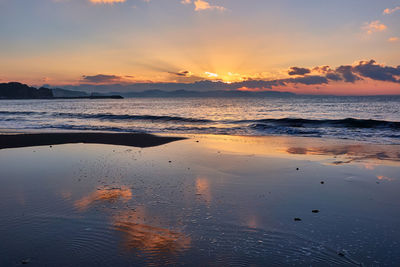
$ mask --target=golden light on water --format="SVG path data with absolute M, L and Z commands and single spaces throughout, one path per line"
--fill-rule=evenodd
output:
M 196 180 L 196 186 L 195 184 L 196 190 L 196 194 L 200 196 L 202 198 L 209 204 L 211 203 L 212 199 L 210 184 L 209 180 L 207 178 L 203 177 L 198 177 Z
M 165 254 L 175 254 L 190 247 L 191 242 L 191 238 L 179 232 L 156 226 L 151 217 L 148 216 L 144 207 L 139 207 L 135 210 L 127 211 L 123 211 L 117 214 L 112 217 L 114 229 L 123 233 L 123 247 L 128 250 L 138 250 L 144 252 L 149 251 L 161 256 Z
M 93 204 L 99 201 L 106 201 L 110 202 L 120 200 L 122 200 L 124 203 L 132 198 L 132 193 L 130 188 L 126 186 L 123 186 L 119 187 L 106 187 L 96 188 L 98 189 L 87 196 L 75 201 L 74 206 L 78 209 L 82 211 L 86 210 L 87 209 Z

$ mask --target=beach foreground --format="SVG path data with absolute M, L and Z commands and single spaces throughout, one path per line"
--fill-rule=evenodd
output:
M 158 139 L 158 146 L 128 143 L 103 142 L 99 139 L 93 144 L 75 143 L 88 141 L 64 142 L 34 143 L 15 141 L 14 148 L 0 149 L 0 266 L 28 264 L 32 266 L 106 266 L 189 264 L 194 265 L 312 265 L 316 266 L 339 265 L 362 265 L 396 266 L 400 261 L 400 216 L 398 212 L 400 205 L 400 147 L 396 145 L 372 145 L 350 141 L 285 137 L 255 137 L 195 135 Z
M 36 146 L 55 145 L 77 143 L 97 144 L 120 145 L 139 147 L 148 147 L 161 145 L 166 143 L 183 139 L 180 137 L 162 137 L 149 134 L 139 133 L 114 133 L 78 132 L 70 133 L 54 132 L 52 133 L 33 133 L 9 134 L 5 133 L 0 135 L 0 149 Z

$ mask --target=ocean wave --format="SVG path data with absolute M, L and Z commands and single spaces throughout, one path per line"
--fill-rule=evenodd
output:
M 320 128 L 324 127 L 345 128 L 357 128 L 364 129 L 362 128 L 393 129 L 400 129 L 400 122 L 366 119 L 357 119 L 353 118 L 339 119 L 333 119 L 315 120 L 311 119 L 289 118 L 283 118 L 281 119 L 264 119 L 253 121 L 252 127 L 257 128 L 265 127 L 266 128 L 284 126 L 284 127 L 303 128 Z
M 0 115 L 7 115 L 5 116 L 14 115 L 41 115 L 46 114 L 46 112 L 42 112 L 26 111 L 0 111 Z
M 15 115 L 27 115 L 25 116 L 33 115 L 31 116 L 41 115 L 39 116 L 46 115 L 47 117 L 62 118 L 90 119 L 106 120 L 113 121 L 125 121 L 129 120 L 136 121 L 134 120 L 147 121 L 173 122 L 199 123 L 207 123 L 212 122 L 212 120 L 196 118 L 190 118 L 175 116 L 159 115 L 161 116 L 153 115 L 138 115 L 122 114 L 100 113 L 75 113 L 55 112 L 51 113 L 30 111 L 0 111 L 0 115 L 10 116 Z
M 151 121 L 174 122 L 181 122 L 198 123 L 202 123 L 213 122 L 210 120 L 204 119 L 188 118 L 176 116 L 166 116 L 144 115 L 131 115 L 125 114 L 121 115 L 105 113 L 91 114 L 69 113 L 54 113 L 55 116 L 65 117 L 80 118 L 88 119 L 111 120 L 134 120 Z
M 226 124 L 236 124 L 240 125 L 247 124 L 253 128 L 289 127 L 296 128 L 322 128 L 326 127 L 343 128 L 356 128 L 365 129 L 369 128 L 384 129 L 391 129 L 395 130 L 400 129 L 400 122 L 396 121 L 392 121 L 368 119 L 347 118 L 343 119 L 317 119 L 295 118 L 273 118 L 249 120 L 215 120 L 200 118 L 194 118 L 177 116 L 159 115 L 146 115 L 124 114 L 98 113 L 75 113 L 55 112 L 51 113 L 30 111 L 0 111 L 0 115 L 6 116 L 4 118 L 15 115 L 22 116 L 33 116 L 37 115 L 44 116 L 51 118 L 64 118 L 87 119 L 91 119 L 109 121 L 150 121 L 178 123 L 192 123 L 207 124 L 211 123 Z
M 130 114 L 59 112 L 50 111 L 44 112 L 24 110 L 18 111 L 0 111 L 0 128 L 15 129 L 54 129 L 86 131 L 140 132 L 161 133 L 220 134 L 243 135 L 260 135 L 322 137 L 389 143 L 400 143 L 400 121 L 395 121 L 353 118 L 337 119 L 281 118 L 250 119 L 244 120 L 229 120 L 222 117 L 217 120 L 213 119 L 179 116 Z

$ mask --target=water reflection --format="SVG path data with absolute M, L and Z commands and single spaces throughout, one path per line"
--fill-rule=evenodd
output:
M 379 161 L 387 160 L 397 162 L 395 161 L 400 161 L 400 154 L 396 151 L 387 151 L 387 147 L 383 152 L 379 146 L 361 145 L 349 145 L 345 146 L 337 146 L 315 147 L 290 147 L 286 150 L 288 154 L 307 155 L 312 155 L 335 156 L 344 156 L 347 158 L 344 160 L 338 160 L 333 163 L 338 164 L 350 163 L 355 161 L 372 160 L 381 160 Z
M 259 227 L 260 227 L 259 220 L 257 216 L 255 215 L 250 215 L 247 219 L 246 225 L 250 228 L 255 229 Z
M 104 210 L 110 218 L 112 228 L 123 234 L 121 243 L 124 250 L 135 250 L 139 255 L 151 253 L 153 258 L 162 258 L 163 256 L 176 254 L 190 247 L 191 242 L 191 238 L 181 233 L 158 226 L 160 223 L 155 217 L 150 216 L 145 206 L 140 205 L 135 208 L 128 208 L 128 206 L 124 206 L 120 209 L 115 208 Z M 117 203 L 121 202 L 126 203 L 132 199 L 132 189 L 126 186 L 104 186 L 98 187 L 95 191 L 84 197 L 74 202 L 74 206 L 82 212 L 88 209 L 92 205 L 98 202 Z M 200 185 L 205 185 L 204 180 L 200 180 Z M 201 191 L 207 194 L 207 189 Z M 206 188 L 201 186 L 199 188 Z
M 211 203 L 212 197 L 210 189 L 210 183 L 208 179 L 203 177 L 198 177 L 196 180 L 196 186 L 195 184 L 196 190 L 196 195 L 200 196 L 205 201 L 209 204 Z
M 326 166 L 312 160 L 338 160 L 342 157 L 359 157 L 370 154 L 378 155 L 382 163 L 394 155 L 396 147 L 358 146 L 339 146 L 310 142 L 290 142 L 283 139 L 230 137 L 226 141 L 219 139 L 215 147 L 209 148 L 214 139 L 197 141 L 188 140 L 165 147 L 145 150 L 134 160 L 125 153 L 110 153 L 114 147 L 102 146 L 86 146 L 82 154 L 78 145 L 60 146 L 57 151 L 46 149 L 35 154 L 10 150 L 0 161 L 4 176 L 20 177 L 3 182 L 0 206 L 2 213 L 0 228 L 5 230 L 0 238 L 6 246 L 7 266 L 24 258 L 40 259 L 37 265 L 52 266 L 59 262 L 73 267 L 83 259 L 88 259 L 88 265 L 119 266 L 172 263 L 212 265 L 250 265 L 255 262 L 261 265 L 349 265 L 347 255 L 354 255 L 355 259 L 377 258 L 383 265 L 399 259 L 397 253 L 399 232 L 395 205 L 385 203 L 398 203 L 398 167 L 380 165 L 376 162 L 367 161 L 355 166 Z M 34 163 L 21 174 L 19 165 L 10 163 L 17 160 Z M 26 207 L 14 206 L 19 190 L 26 199 Z M 50 166 L 47 160 L 58 151 L 65 154 Z M 40 256 L 24 254 L 45 245 L 49 250 L 38 249 Z M 50 169 L 47 178 L 39 171 L 37 166 Z M 298 160 L 309 159 L 297 172 Z M 80 183 L 73 175 L 86 177 Z M 336 254 L 343 249 L 349 252 L 342 255 Z M 321 213 L 312 213 L 312 209 L 320 209 Z M 294 222 L 295 217 L 301 218 L 303 222 Z M 348 183 L 347 177 L 353 179 L 354 183 Z M 248 156 L 251 154 L 261 154 L 266 156 Z M 64 259 L 60 259 L 60 255 L 69 255 Z M 384 225 L 377 230 L 377 223 Z M 76 166 L 73 174 L 70 166 Z M 109 185 L 95 187 L 101 183 Z M 165 165 L 172 157 L 172 163 Z
M 295 155 L 301 158 L 306 157 L 308 161 L 312 155 L 316 160 L 322 160 L 327 159 L 338 165 L 347 163 L 358 162 L 378 162 L 379 164 L 386 163 L 399 165 L 400 161 L 400 146 L 396 145 L 389 146 L 385 145 L 370 144 L 364 143 L 357 143 L 353 141 L 310 138 L 282 137 L 259 137 L 237 136 L 206 136 L 203 145 L 219 152 L 224 153 L 246 155 L 256 155 L 286 158 L 290 158 Z
M 373 170 L 377 167 L 376 166 L 375 164 L 368 163 L 364 163 L 363 165 L 365 169 L 369 170 Z
M 64 191 L 60 192 L 61 197 L 66 200 L 70 200 L 72 197 L 72 192 L 68 191 Z
M 150 219 L 146 215 L 144 208 L 138 208 L 137 210 L 131 211 L 122 211 L 112 217 L 113 225 L 115 229 L 123 233 L 123 247 L 128 250 L 135 250 L 144 253 L 153 253 L 160 257 L 164 255 L 172 254 L 176 254 L 190 247 L 191 242 L 191 238 L 181 233 L 164 228 L 145 223 L 146 219 Z
M 392 181 L 395 179 L 386 176 L 380 175 L 377 176 L 378 180 L 385 181 Z
M 89 206 L 99 201 L 103 201 L 114 202 L 118 200 L 121 200 L 125 202 L 132 198 L 132 192 L 130 188 L 126 186 L 113 186 L 115 187 L 107 186 L 102 187 L 98 187 L 96 191 L 93 192 L 87 196 L 75 201 L 74 206 L 78 209 L 82 211 L 86 210 Z

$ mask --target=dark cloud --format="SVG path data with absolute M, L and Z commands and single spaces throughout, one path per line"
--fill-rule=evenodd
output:
M 168 71 L 168 73 L 172 75 L 174 78 L 173 77 L 174 82 L 181 83 L 191 83 L 199 81 L 205 80 L 203 77 L 197 76 L 193 74 L 193 73 L 187 70 L 184 70 L 176 72 L 172 71 Z
M 316 67 L 311 70 L 306 68 L 292 67 L 290 71 L 299 76 L 280 79 L 268 80 L 257 80 L 249 79 L 241 82 L 225 83 L 221 81 L 211 80 L 206 80 L 202 77 L 197 76 L 186 70 L 175 72 L 167 72 L 175 77 L 173 82 L 163 83 L 143 82 L 132 83 L 131 76 L 106 75 L 102 74 L 91 76 L 83 76 L 82 82 L 82 86 L 90 90 L 96 90 L 109 91 L 110 89 L 123 92 L 130 91 L 161 90 L 169 91 L 180 90 L 206 91 L 217 90 L 236 90 L 241 88 L 268 89 L 275 87 L 282 87 L 294 85 L 312 85 L 316 86 L 330 83 L 331 82 L 339 82 L 354 83 L 360 80 L 368 79 L 391 82 L 400 83 L 400 66 L 395 67 L 382 65 L 377 63 L 373 60 L 361 61 L 355 65 L 343 65 L 336 68 L 328 66 L 322 66 Z M 308 75 L 305 74 L 312 73 Z
M 311 72 L 310 69 L 306 68 L 293 67 L 292 66 L 288 72 L 289 75 L 303 75 L 307 74 Z
M 307 85 L 311 85 L 326 84 L 328 83 L 328 79 L 325 77 L 323 76 L 313 75 L 311 76 L 307 76 L 295 78 L 292 78 L 284 80 L 285 84 L 290 83 L 302 84 Z
M 323 73 L 327 73 L 332 71 L 333 70 L 329 67 L 331 66 L 327 66 L 328 65 L 324 66 L 318 66 L 313 68 L 312 70 L 318 72 Z
M 329 80 L 336 81 L 341 81 L 342 79 L 342 78 L 339 74 L 331 72 L 329 73 L 327 73 L 325 77 Z
M 275 86 L 285 86 L 291 84 L 315 85 L 316 85 L 329 83 L 327 77 L 315 75 L 310 76 L 298 77 L 297 78 L 279 79 L 266 81 L 264 80 L 249 80 L 241 82 L 233 83 L 229 84 L 229 89 L 236 89 L 244 87 L 249 88 L 263 88 L 270 89 Z M 221 82 L 221 86 L 226 88 L 227 84 Z
M 400 66 L 396 67 L 384 66 L 377 64 L 375 60 L 371 60 L 369 61 L 363 61 L 359 62 L 359 64 L 353 67 L 353 71 L 364 77 L 366 77 L 374 80 L 385 81 L 396 82 L 400 82 L 399 78 L 395 77 L 400 75 Z
M 167 72 L 174 75 L 183 77 L 187 77 L 191 76 L 191 72 L 186 70 L 185 71 L 173 72 Z
M 337 68 L 336 68 L 335 72 L 340 74 L 345 82 L 353 83 L 358 80 L 361 80 L 361 78 L 354 74 L 353 71 L 353 67 L 349 65 L 344 65 L 346 66 L 341 66 Z
M 124 77 L 115 75 L 111 75 L 99 74 L 98 75 L 88 76 L 82 76 L 82 80 L 83 82 L 103 84 L 101 83 L 109 83 L 120 82 L 124 80 Z
M 334 81 L 338 81 L 338 75 L 340 75 L 343 81 L 353 83 L 359 80 L 366 78 L 379 81 L 383 81 L 399 83 L 400 81 L 400 66 L 394 67 L 377 64 L 375 60 L 370 60 L 368 61 L 361 61 L 356 65 L 343 65 L 335 69 L 335 71 L 331 71 L 326 74 L 327 78 Z

